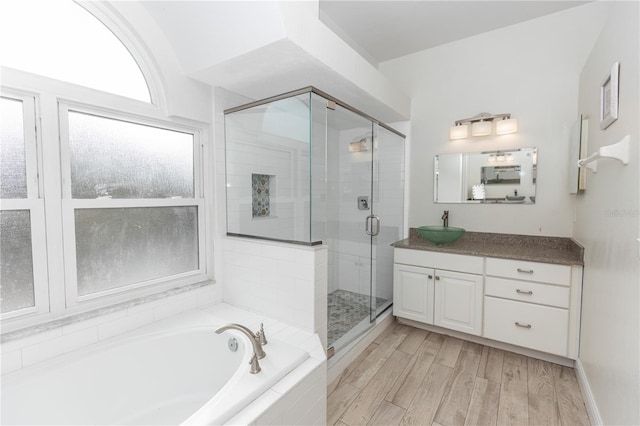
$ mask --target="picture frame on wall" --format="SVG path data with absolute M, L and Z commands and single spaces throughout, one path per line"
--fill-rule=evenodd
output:
M 619 68 L 619 62 L 615 62 L 612 67 L 610 73 L 601 86 L 600 121 L 600 129 L 604 130 L 612 124 L 618 117 L 618 100 Z

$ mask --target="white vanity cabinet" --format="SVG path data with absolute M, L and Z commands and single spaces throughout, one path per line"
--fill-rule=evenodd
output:
M 484 310 L 484 337 L 574 359 L 577 357 L 582 271 L 580 266 L 561 265 L 504 259 L 486 258 L 486 267 Z
M 396 248 L 394 252 L 394 315 L 403 318 L 443 327 L 471 334 L 480 335 L 482 330 L 483 261 L 480 257 Z
M 394 297 L 393 314 L 400 318 L 445 328 L 520 347 L 573 359 L 577 359 L 581 303 L 582 266 L 557 264 L 458 254 L 396 247 L 394 251 Z

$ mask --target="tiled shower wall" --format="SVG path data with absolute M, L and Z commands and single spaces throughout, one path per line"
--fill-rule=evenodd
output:
M 326 246 L 303 246 L 243 238 L 227 237 L 219 240 L 218 247 L 223 246 L 223 295 L 225 302 L 280 320 L 309 332 L 318 333 L 323 344 L 326 345 L 327 307 L 327 271 L 328 263 Z

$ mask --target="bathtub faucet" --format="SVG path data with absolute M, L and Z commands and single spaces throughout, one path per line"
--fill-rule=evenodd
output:
M 250 371 L 251 374 L 255 374 L 260 372 L 261 370 L 258 360 L 263 358 L 267 355 L 262 348 L 260 337 L 255 334 L 248 328 L 238 324 L 232 323 L 231 324 L 227 324 L 220 327 L 215 330 L 216 334 L 220 334 L 225 331 L 231 329 L 239 331 L 246 335 L 252 343 L 254 353 L 250 361 L 251 366 Z M 261 327 L 261 331 L 264 336 L 264 331 Z

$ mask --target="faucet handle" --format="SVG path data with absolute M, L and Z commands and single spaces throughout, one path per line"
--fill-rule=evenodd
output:
M 267 344 L 268 342 L 266 338 L 265 332 L 264 330 L 263 323 L 261 323 L 260 329 L 256 334 L 256 336 L 261 346 L 263 346 Z

